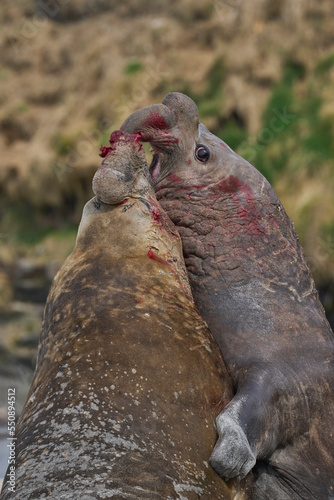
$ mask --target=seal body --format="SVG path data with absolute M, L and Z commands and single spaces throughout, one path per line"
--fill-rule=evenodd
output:
M 4 485 L 1 499 L 121 499 L 241 499 L 252 498 L 250 481 L 225 483 L 210 467 L 208 460 L 216 439 L 214 420 L 219 410 L 233 397 L 231 380 L 217 347 L 193 303 L 183 261 L 180 239 L 174 227 L 156 201 L 148 176 L 144 154 L 136 141 L 123 134 L 117 135 L 94 179 L 93 185 L 96 196 L 85 205 L 75 248 L 55 278 L 46 306 L 35 377 L 17 429 L 16 489 L 14 493 L 8 490 L 8 483 Z
M 216 420 L 220 437 L 211 457 L 213 468 L 226 479 L 235 476 L 242 477 L 253 467 L 256 498 L 263 500 L 328 500 L 334 498 L 334 340 L 303 252 L 293 226 L 271 186 L 259 172 L 198 122 L 198 113 L 195 103 L 184 94 L 172 93 L 164 97 L 163 104 L 150 106 L 137 111 L 127 119 L 121 128 L 130 132 L 139 132 L 156 150 L 150 169 L 158 199 L 179 230 L 182 239 L 184 255 L 195 303 L 217 341 L 232 374 L 236 395 Z

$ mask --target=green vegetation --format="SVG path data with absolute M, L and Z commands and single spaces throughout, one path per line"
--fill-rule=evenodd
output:
M 0 209 L 2 216 L 0 222 L 0 244 L 7 244 L 16 247 L 26 246 L 31 247 L 38 244 L 51 235 L 56 241 L 65 241 L 72 238 L 77 230 L 77 222 L 72 215 L 66 220 L 58 210 L 47 207 L 40 207 L 38 211 L 30 202 L 22 200 L 20 205 L 14 204 L 1 204 Z
M 321 76 L 327 73 L 334 65 L 334 53 L 332 53 L 327 56 L 318 62 L 318 63 L 315 69 L 315 72 L 317 76 Z
M 217 135 L 223 138 L 223 140 L 233 149 L 237 149 L 238 145 L 242 144 L 246 141 L 247 137 L 247 132 L 244 126 L 242 126 L 237 122 L 235 118 L 231 117 L 227 119 L 222 128 L 219 130 Z
M 64 156 L 68 154 L 72 149 L 74 149 L 77 139 L 77 138 L 60 134 L 58 134 L 52 139 L 51 144 L 56 153 L 60 156 Z
M 222 138 L 228 143 L 230 147 L 235 148 L 247 138 L 247 133 L 245 125 L 240 118 L 235 113 L 225 117 L 222 111 L 225 97 L 223 92 L 224 82 L 226 75 L 226 71 L 222 57 L 218 57 L 214 61 L 207 74 L 205 90 L 201 93 L 194 93 L 188 81 L 180 91 L 191 97 L 196 103 L 198 107 L 200 119 L 205 122 L 205 118 L 214 118 L 216 125 L 211 126 L 211 131 Z
M 36 208 L 27 202 L 22 201 L 20 206 L 15 204 L 1 207 L 3 216 L 1 220 L 0 229 L 1 234 L 6 235 L 6 241 L 9 237 L 13 244 L 19 244 L 23 243 L 28 245 L 32 245 L 43 239 L 43 237 L 51 231 L 50 225 L 40 225 L 36 223 Z
M 136 74 L 144 69 L 144 67 L 143 63 L 139 60 L 135 58 L 133 58 L 128 61 L 125 67 L 124 72 L 125 75 L 130 76 Z
M 274 184 L 277 179 L 277 175 L 300 168 L 306 168 L 311 173 L 320 168 L 324 161 L 334 159 L 334 145 L 333 141 L 334 123 L 334 116 L 325 116 L 322 112 L 323 99 L 318 89 L 324 84 L 317 69 L 309 77 L 305 92 L 301 94 L 297 91 L 297 84 L 306 77 L 306 70 L 300 63 L 287 62 L 281 81 L 276 84 L 263 114 L 263 124 L 257 135 L 256 141 L 252 145 L 252 158 L 247 158 L 247 150 L 244 156 L 257 166 L 260 171 Z M 237 152 L 245 150 L 245 144 L 236 147 Z M 322 67 L 320 62 L 317 68 Z
M 221 105 L 223 97 L 223 88 L 225 76 L 225 69 L 223 61 L 221 57 L 218 57 L 213 63 L 207 74 L 207 81 L 205 89 L 202 93 L 194 93 L 188 81 L 181 91 L 193 99 L 197 104 L 199 112 L 201 118 L 212 116 L 217 116 L 217 111 L 219 114 L 219 108 Z
M 320 230 L 320 236 L 323 240 L 326 250 L 330 255 L 331 259 L 332 258 L 334 257 L 334 219 L 328 223 L 323 225 Z
M 28 110 L 29 108 L 29 104 L 27 102 L 23 101 L 18 101 L 15 106 L 15 110 L 19 112 L 24 112 Z
M 329 70 L 334 66 L 334 54 L 330 54 L 318 63 L 312 75 L 308 75 L 305 66 L 297 61 L 287 60 L 281 80 L 276 83 L 263 114 L 262 126 L 255 139 L 248 137 L 246 127 L 241 117 L 234 113 L 229 116 L 223 115 L 224 99 L 223 87 L 225 75 L 224 64 L 222 58 L 217 58 L 208 72 L 206 87 L 202 93 L 194 93 L 189 82 L 181 90 L 195 100 L 198 106 L 200 117 L 204 122 L 206 118 L 214 118 L 216 125 L 211 128 L 214 133 L 222 138 L 234 149 L 258 168 L 268 179 L 271 183 L 275 183 L 277 176 L 302 167 L 308 169 L 310 174 L 321 167 L 324 161 L 328 161 L 334 158 L 334 116 L 325 116 L 322 112 L 323 99 L 320 90 L 326 83 Z M 307 79 L 307 84 L 304 92 L 300 93 L 297 86 Z

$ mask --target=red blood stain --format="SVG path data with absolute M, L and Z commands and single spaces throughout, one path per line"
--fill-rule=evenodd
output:
M 223 192 L 230 193 L 230 194 L 234 193 L 245 186 L 247 186 L 241 180 L 236 177 L 231 175 L 227 180 L 223 180 L 214 186 L 214 190 L 219 190 Z
M 155 254 L 154 253 L 151 248 L 148 251 L 147 256 L 148 254 L 149 258 L 158 262 L 166 265 L 166 261 L 162 259 L 158 256 Z
M 216 191 L 220 191 L 228 194 L 235 195 L 239 191 L 242 193 L 245 199 L 250 205 L 254 206 L 254 196 L 252 190 L 249 185 L 242 181 L 237 177 L 230 175 L 227 180 L 223 180 L 216 184 L 213 188 Z M 232 197 L 236 200 L 235 196 Z
M 254 235 L 267 234 L 261 222 L 261 217 L 256 205 L 253 192 L 250 186 L 235 176 L 229 176 L 228 178 L 217 183 L 213 188 L 214 191 L 219 191 L 227 194 L 233 199 L 236 212 L 239 219 L 245 221 L 246 226 L 240 226 L 240 228 L 246 227 L 247 231 Z
M 124 131 L 116 130 L 111 135 L 109 140 L 110 146 L 101 146 L 100 151 L 102 152 L 98 155 L 103 158 L 111 151 L 115 151 L 118 144 L 123 143 L 129 143 L 133 142 L 139 145 L 138 152 L 142 149 L 141 139 L 142 140 L 141 133 L 137 132 L 133 134 L 130 134 Z
M 167 180 L 171 182 L 177 183 L 182 182 L 182 179 L 177 175 L 173 173 L 169 174 L 166 178 L 166 180 Z
M 101 153 L 98 155 L 103 158 L 109 153 L 110 150 L 111 152 L 112 148 L 107 146 L 103 146 L 101 145 L 100 149 Z
M 154 222 L 159 223 L 163 226 L 164 226 L 164 218 L 163 213 L 160 212 L 161 208 L 157 201 L 151 197 L 149 197 L 148 200 L 151 206 L 151 212 Z
M 171 131 L 171 127 L 167 122 L 164 116 L 157 112 L 151 111 L 148 117 L 141 122 L 140 126 L 141 132 L 141 140 L 145 142 L 149 142 L 153 143 L 155 148 L 158 152 L 160 150 L 163 152 L 167 148 L 174 144 L 177 144 L 179 141 L 178 137 L 174 137 Z
M 126 203 L 126 201 L 127 203 L 129 199 L 127 198 L 123 200 L 120 202 L 116 204 L 118 205 L 122 205 Z
M 155 222 L 159 223 L 161 220 L 161 216 L 159 212 L 155 209 L 152 210 L 152 215 Z
M 141 126 L 146 127 L 150 127 L 161 130 L 162 129 L 168 129 L 170 128 L 166 121 L 164 117 L 157 112 L 152 111 L 146 119 L 142 122 Z

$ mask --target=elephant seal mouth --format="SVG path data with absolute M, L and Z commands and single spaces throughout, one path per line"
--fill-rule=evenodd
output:
M 156 150 L 153 150 L 152 160 L 150 165 L 149 167 L 149 171 L 153 184 L 156 184 L 158 178 L 160 173 L 161 167 L 161 163 L 160 156 L 157 152 Z

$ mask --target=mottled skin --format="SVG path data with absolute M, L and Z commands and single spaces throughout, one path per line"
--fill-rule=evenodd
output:
M 93 188 L 96 196 L 85 205 L 75 248 L 55 278 L 46 306 L 35 377 L 17 429 L 16 493 L 11 493 L 5 484 L 0 500 L 27 500 L 47 498 L 51 500 L 144 499 L 202 499 L 245 500 L 252 497 L 250 480 L 240 484 L 232 480 L 227 484 L 209 467 L 208 460 L 216 439 L 214 420 L 221 408 L 232 396 L 231 381 L 216 345 L 193 303 L 183 261 L 180 239 L 175 228 L 156 201 L 143 152 L 137 140 L 126 134 L 114 133 L 111 147 L 93 179 Z
M 219 416 L 216 423 L 220 437 L 211 457 L 211 464 L 223 478 L 242 477 L 253 468 L 256 498 L 263 500 L 325 500 L 334 498 L 334 349 L 333 334 L 327 321 L 305 258 L 293 225 L 269 183 L 257 170 L 198 122 L 198 113 L 195 103 L 184 94 L 172 93 L 164 97 L 163 104 L 150 106 L 137 111 L 128 118 L 121 128 L 130 132 L 139 132 L 143 140 L 150 142 L 156 152 L 150 169 L 158 199 L 180 232 L 186 265 L 195 302 L 219 345 L 233 377 L 236 395 Z

